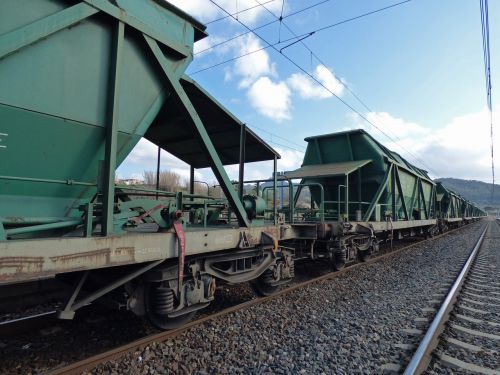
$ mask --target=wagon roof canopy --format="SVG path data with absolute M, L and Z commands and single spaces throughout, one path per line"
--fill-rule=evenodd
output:
M 224 165 L 238 164 L 240 160 L 240 144 L 241 128 L 244 124 L 202 88 L 193 80 L 188 77 L 184 76 L 180 82 L 201 119 L 210 138 L 221 160 Z M 210 163 L 200 139 L 195 136 L 193 127 L 178 107 L 173 98 L 168 98 L 159 114 L 143 137 L 195 168 L 201 168 L 210 167 Z M 245 162 L 252 162 L 274 160 L 274 157 L 281 158 L 278 153 L 246 126 L 245 139 Z
M 336 163 L 325 164 L 315 165 L 307 165 L 293 171 L 289 171 L 284 173 L 285 177 L 291 179 L 311 177 L 324 177 L 331 176 L 346 175 L 351 173 L 359 169 L 367 164 L 371 162 L 371 160 L 361 160 L 357 161 L 351 161 Z

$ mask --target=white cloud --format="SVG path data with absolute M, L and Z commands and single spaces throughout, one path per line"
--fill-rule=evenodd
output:
M 302 163 L 304 155 L 304 152 L 279 147 L 275 147 L 275 150 L 279 153 L 282 159 L 278 159 L 277 171 L 289 171 L 294 170 L 300 167 Z M 273 169 L 273 161 L 263 161 L 259 162 L 249 163 L 245 164 L 245 174 L 244 178 L 246 181 L 257 180 L 264 180 L 272 177 Z M 239 175 L 239 165 L 230 165 L 225 167 L 226 172 L 231 180 L 237 180 Z M 203 169 L 199 172 L 203 174 L 204 181 L 214 181 L 215 178 L 210 169 Z
M 369 112 L 364 116 L 379 129 L 376 129 L 356 114 L 351 114 L 356 128 L 362 128 L 384 140 L 384 145 L 392 150 L 402 154 L 406 154 L 411 161 L 416 162 L 415 157 L 408 153 L 407 149 L 414 155 L 420 152 L 425 143 L 419 140 L 425 139 L 427 143 L 432 136 L 432 132 L 428 128 L 413 122 L 407 121 L 401 118 L 392 115 L 386 112 Z M 385 134 L 389 135 L 393 140 L 389 140 Z
M 216 3 L 221 7 L 231 14 L 240 12 L 237 17 L 242 22 L 246 24 L 253 24 L 263 16 L 270 14 L 261 6 L 255 7 L 258 3 L 254 0 L 240 0 L 236 1 L 232 0 L 217 0 Z M 187 13 L 204 22 L 208 22 L 213 20 L 216 18 L 227 16 L 227 14 L 210 2 L 206 0 L 168 0 L 169 2 L 183 10 Z M 281 12 L 282 2 L 283 1 L 277 0 L 267 3 L 265 0 L 261 0 L 261 4 L 266 3 L 265 7 L 277 14 Z M 253 9 L 243 12 L 241 11 L 254 7 Z M 228 17 L 228 21 L 233 19 Z
M 424 169 L 428 169 L 433 178 L 448 177 L 479 180 L 491 182 L 490 129 L 489 114 L 486 108 L 481 111 L 455 117 L 443 127 L 434 131 L 419 124 L 395 117 L 386 112 L 376 113 L 368 113 L 367 118 L 385 132 L 389 134 L 396 142 L 391 141 L 357 116 L 352 117 L 354 124 L 352 128 L 363 128 L 387 147 L 399 153 L 414 165 Z M 494 132 L 494 145 L 500 144 L 500 132 Z M 500 165 L 500 150 L 496 150 L 495 165 Z M 500 105 L 494 111 L 494 118 L 500 118 Z
M 157 146 L 147 140 L 142 138 L 120 166 L 117 171 L 120 178 L 138 178 L 139 175 L 142 180 L 144 171 L 156 171 L 157 155 Z M 160 166 L 161 170 L 168 170 L 180 174 L 184 179 L 188 179 L 190 174 L 190 169 L 189 165 L 172 155 L 162 150 L 160 156 Z M 195 171 L 195 178 L 201 177 L 201 175 Z
M 332 92 L 338 96 L 342 95 L 344 87 L 340 81 L 335 76 L 332 71 L 323 65 L 318 65 L 315 69 L 312 75 L 326 87 L 322 86 L 305 74 L 299 73 L 292 74 L 287 80 L 288 84 L 304 99 L 325 99 L 333 96 Z
M 197 55 L 201 56 L 206 53 L 214 51 L 220 52 L 224 52 L 225 51 L 220 49 L 222 48 L 211 49 L 211 47 L 219 43 L 220 43 L 226 39 L 222 37 L 209 35 L 209 36 L 198 41 L 194 44 L 194 54 L 199 54 Z
M 168 2 L 172 4 L 181 9 L 192 16 L 201 20 L 205 22 L 209 21 L 218 15 L 220 11 L 217 7 L 210 2 L 206 0 L 168 0 Z
M 253 83 L 247 93 L 248 98 L 251 104 L 258 112 L 279 122 L 291 118 L 290 111 L 291 106 L 290 91 L 285 82 L 274 83 L 269 77 L 261 77 Z
M 291 171 L 300 168 L 304 157 L 304 152 L 276 147 L 276 152 L 277 150 L 281 157 L 281 159 L 278 159 L 278 171 Z
M 276 76 L 276 69 L 275 64 L 272 63 L 268 53 L 264 50 L 262 50 L 249 54 L 249 55 L 235 61 L 234 66 L 234 73 L 242 78 L 239 84 L 240 88 L 247 88 L 260 77 L 267 75 L 272 76 Z M 248 34 L 241 38 L 237 39 L 237 41 L 234 45 L 238 55 L 239 56 L 258 50 L 263 47 L 259 40 L 251 34 Z

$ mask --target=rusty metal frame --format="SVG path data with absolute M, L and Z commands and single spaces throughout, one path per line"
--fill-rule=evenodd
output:
M 87 278 L 89 271 L 85 272 L 80 279 L 72 295 L 66 305 L 65 309 L 58 314 L 58 318 L 63 319 L 71 319 L 74 317 L 76 310 L 92 302 L 115 289 L 123 285 L 129 281 L 143 274 L 163 262 L 165 260 L 162 259 L 152 262 L 124 276 L 88 295 L 77 302 L 74 302 Z

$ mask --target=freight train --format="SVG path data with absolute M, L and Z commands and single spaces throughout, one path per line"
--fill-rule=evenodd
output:
M 259 294 L 268 294 L 293 278 L 295 260 L 306 258 L 323 258 L 339 269 L 349 262 L 366 259 L 377 250 L 380 241 L 411 235 L 432 235 L 449 227 L 484 217 L 484 211 L 433 181 L 426 174 L 360 130 L 307 138 L 308 146 L 301 169 L 278 174 L 277 165 L 278 154 L 184 72 L 193 58 L 193 44 L 206 36 L 204 25 L 163 0 L 9 0 L 0 2 L 0 299 L 3 309 L 26 290 L 42 290 L 49 282 L 65 286 L 66 296 L 57 317 L 71 320 L 77 310 L 102 298 L 118 299 L 121 306 L 149 319 L 156 326 L 167 329 L 176 326 L 213 301 L 218 284 L 250 282 Z M 135 187 L 115 185 L 115 170 L 142 137 L 191 166 L 189 192 L 172 192 L 153 187 Z M 224 193 L 224 199 L 194 193 L 194 170 L 210 166 Z M 244 182 L 245 164 L 265 160 L 274 160 L 271 180 Z M 238 163 L 240 180 L 234 187 L 223 166 Z M 253 183 L 252 194 L 245 194 L 244 185 Z

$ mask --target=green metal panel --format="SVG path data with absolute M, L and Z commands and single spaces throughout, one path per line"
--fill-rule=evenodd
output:
M 4 134 L 0 151 L 0 175 L 28 179 L 24 181 L 0 177 L 0 218 L 14 217 L 20 220 L 30 217 L 48 217 L 81 216 L 78 206 L 89 201 L 96 193 L 100 161 L 106 159 L 109 170 L 107 174 L 108 188 L 113 184 L 115 165 L 119 165 L 139 140 L 159 112 L 169 93 L 165 92 L 156 62 L 143 39 L 142 32 L 158 39 L 159 45 L 165 48 L 165 62 L 170 65 L 175 79 L 179 79 L 192 58 L 193 39 L 201 35 L 203 27 L 169 5 L 164 6 L 152 0 L 120 1 L 121 9 L 108 0 L 77 1 L 31 0 L 6 0 L 0 2 L 0 132 Z M 115 64 L 116 46 L 113 40 L 118 23 L 122 20 L 124 38 L 120 45 L 122 64 Z M 105 156 L 106 131 L 112 124 L 114 137 L 108 144 L 108 152 Z M 69 184 L 45 183 L 33 179 L 69 181 Z M 72 185 L 71 180 L 89 183 L 95 186 Z
M 2 22 L 0 22 L 0 36 L 2 36 L 8 32 L 24 26 L 32 24 L 33 22 L 54 14 L 66 8 L 68 6 L 59 0 L 34 1 L 32 0 L 2 0 L 0 5 L 1 13 L 10 15 L 7 17 L 2 17 Z
M 377 141 L 363 130 L 349 131 L 306 138 L 308 145 L 304 159 L 303 166 L 324 165 L 332 163 L 339 165 L 353 161 L 371 160 L 371 163 L 361 167 L 361 174 L 355 173 L 349 175 L 349 186 L 347 194 L 351 198 L 349 204 L 349 219 L 355 219 L 355 211 L 361 207 L 362 215 L 367 221 L 374 214 L 375 203 L 381 205 L 382 213 L 390 214 L 393 220 L 403 220 L 426 219 L 430 218 L 434 206 L 433 199 L 434 184 L 430 179 L 426 172 L 412 165 L 399 155 L 391 151 Z M 340 185 L 346 185 L 346 176 L 331 176 L 319 178 L 304 177 L 303 182 L 320 182 L 325 188 L 325 201 L 336 201 Z M 316 204 L 319 205 L 319 190 L 311 187 L 311 193 Z M 334 203 L 326 207 L 335 210 Z M 395 165 L 392 172 L 388 173 L 391 165 Z M 358 191 L 358 185 L 362 186 L 360 195 Z
M 437 208 L 436 206 L 437 217 L 445 219 L 446 218 L 462 218 L 461 207 L 463 199 L 452 191 L 444 187 L 439 181 L 436 186 L 436 200 Z

